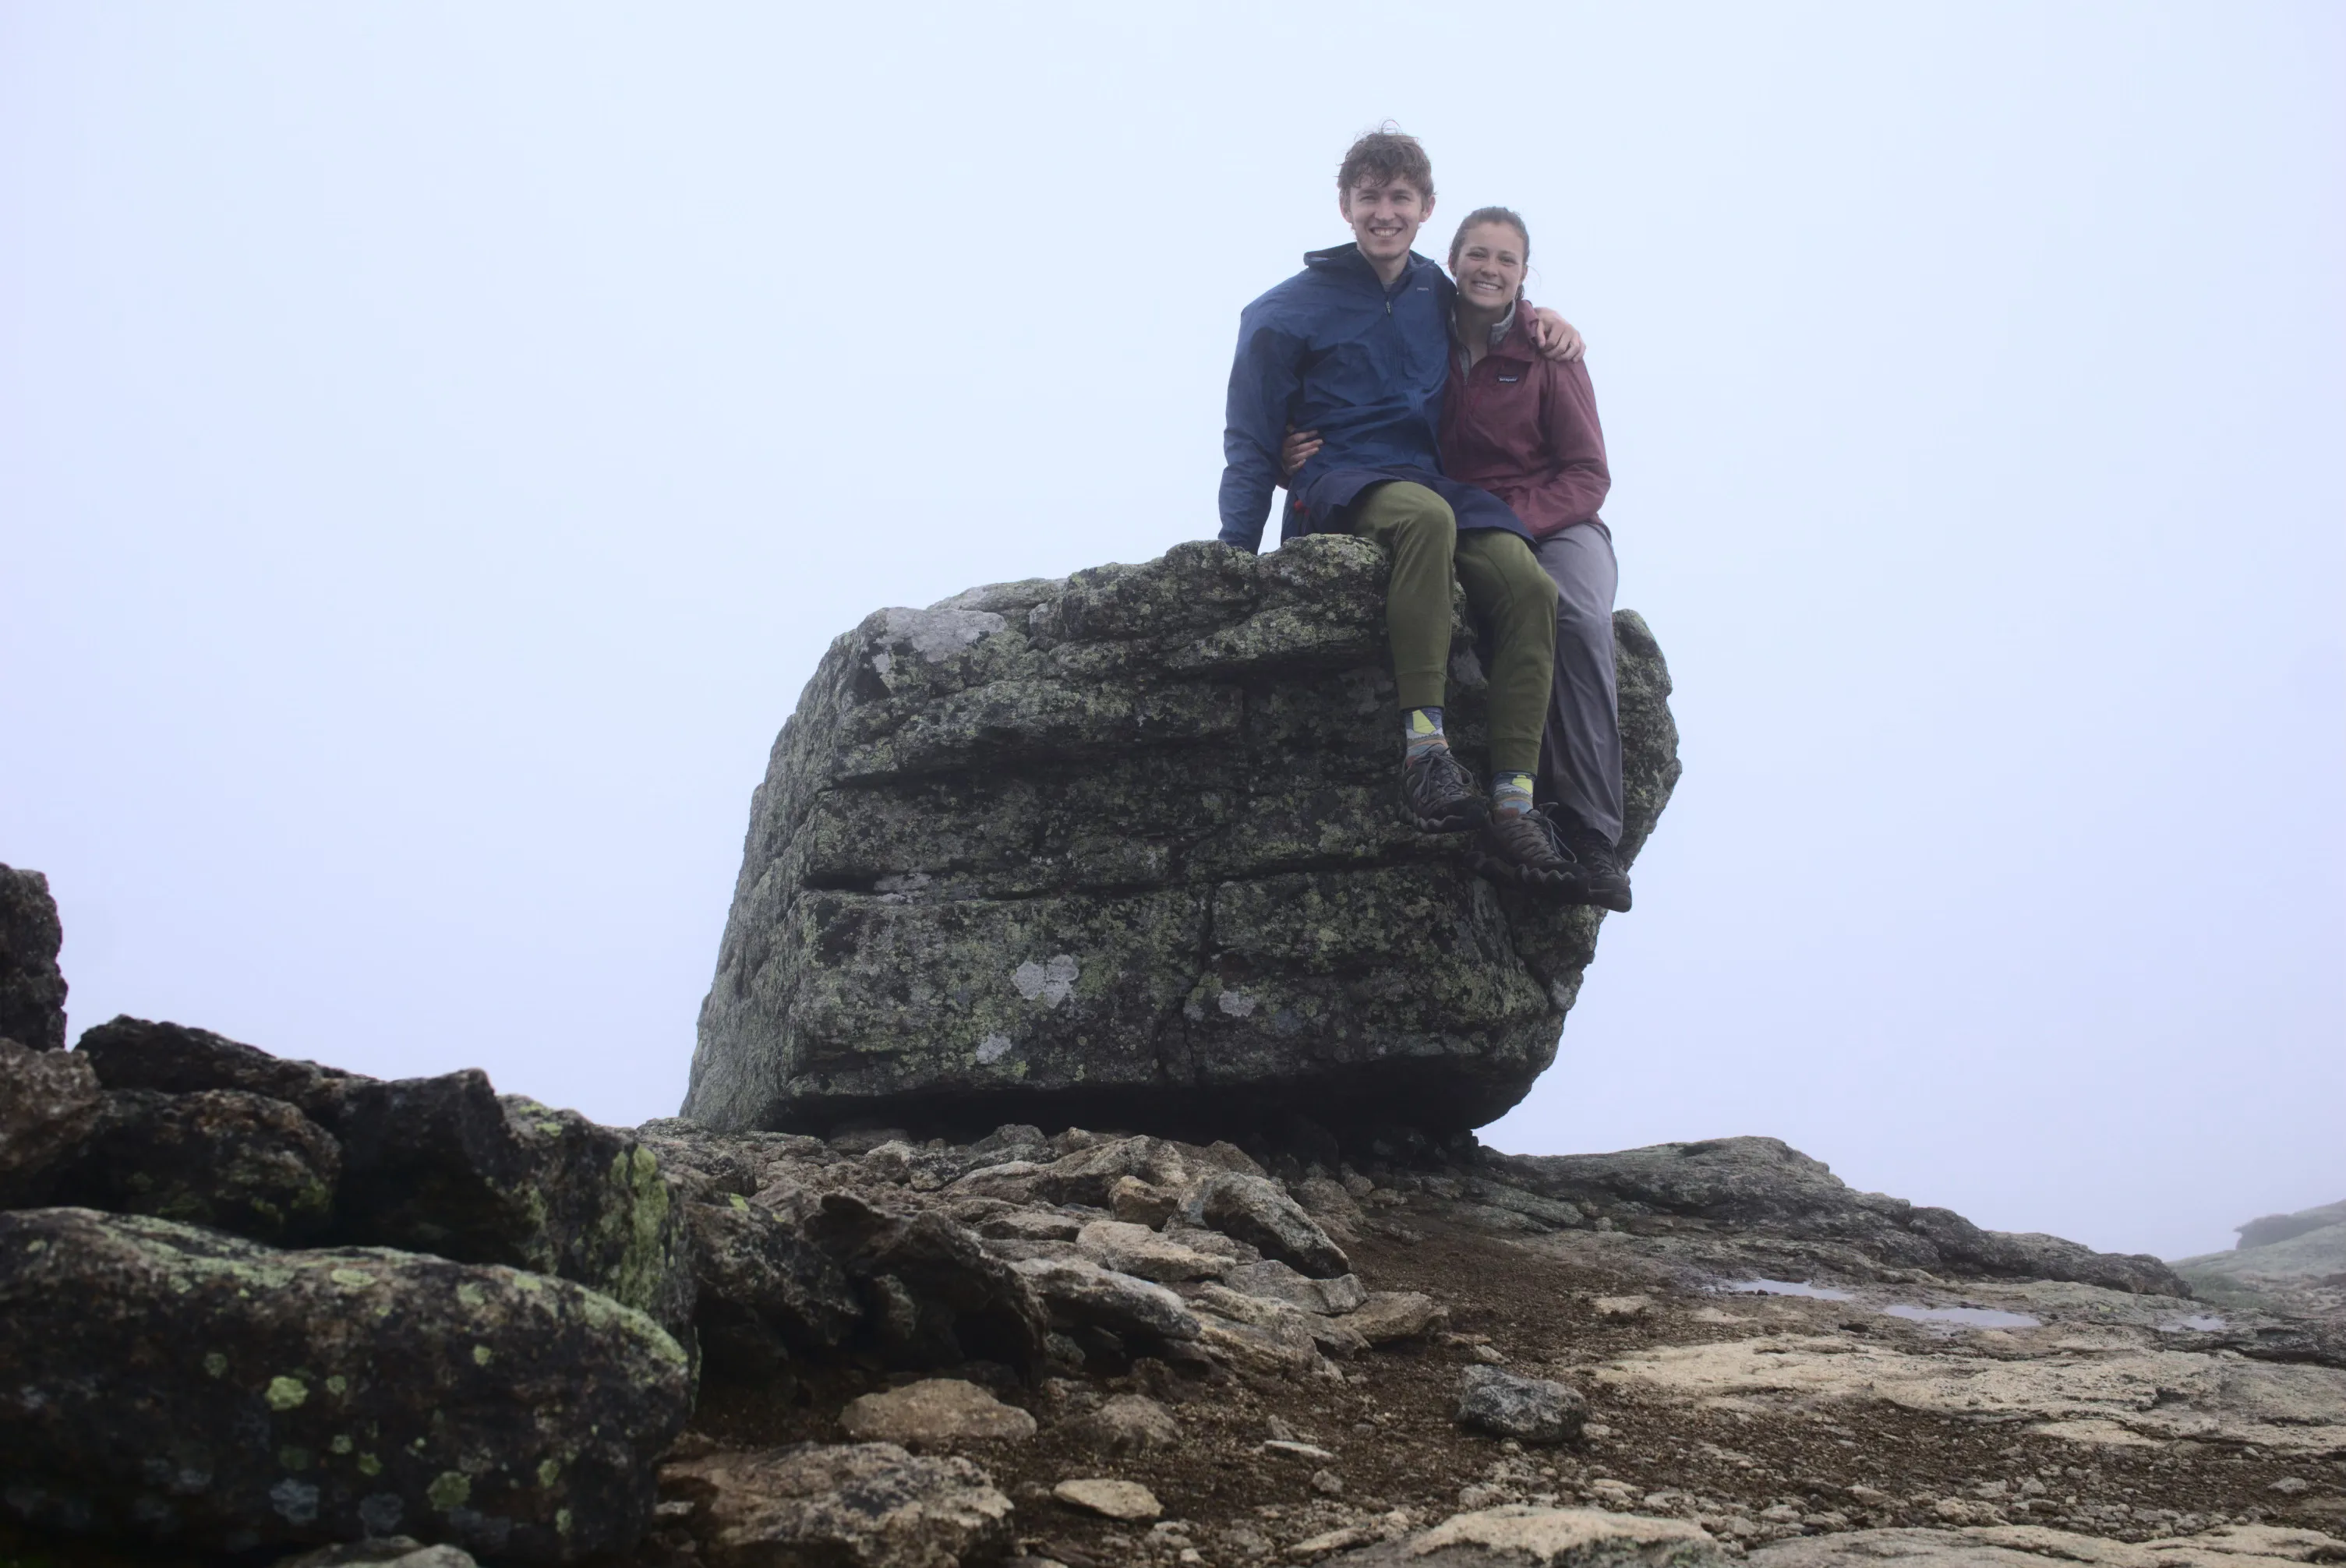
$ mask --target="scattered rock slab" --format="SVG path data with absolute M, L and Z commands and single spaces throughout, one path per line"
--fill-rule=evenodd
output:
M 1416 1338 L 1432 1332 L 1448 1320 L 1447 1310 L 1427 1295 L 1418 1292 L 1368 1292 L 1366 1302 L 1345 1318 L 1345 1326 L 1372 1346 Z
M 1950 1353 L 1921 1356 L 1861 1340 L 1823 1336 L 1773 1336 L 1649 1349 L 1617 1358 L 1595 1374 L 1602 1381 L 1633 1384 L 1698 1399 L 1766 1403 L 1825 1400 L 1882 1400 L 1910 1410 L 1971 1419 L 2033 1419 L 2037 1432 L 2086 1443 L 2198 1439 L 2254 1444 L 2279 1451 L 2331 1451 L 2346 1445 L 2346 1370 L 2315 1365 L 2275 1364 L 2096 1341 L 2076 1353 L 2026 1359 Z
M 1748 1560 L 1756 1568 L 1869 1568 L 1886 1563 L 1908 1564 L 1912 1568 L 2047 1568 L 2053 1563 L 2088 1564 L 2095 1568 L 2275 1568 L 2282 1562 L 2310 1563 L 2346 1561 L 2346 1543 L 2315 1532 L 2265 1526 L 2225 1526 L 2193 1536 L 2137 1543 L 2035 1526 L 1987 1526 L 1958 1530 L 1911 1528 L 1867 1530 L 1777 1542 L 1752 1552 Z
M 1137 1482 L 1109 1478 L 1078 1478 L 1060 1481 L 1053 1490 L 1052 1496 L 1065 1505 L 1119 1522 L 1151 1521 L 1160 1516 L 1163 1507 L 1149 1489 Z
M 1491 1366 L 1476 1365 L 1463 1371 L 1456 1418 L 1461 1425 L 1496 1436 L 1535 1444 L 1554 1444 L 1578 1437 L 1587 1416 L 1586 1400 L 1576 1390 L 1555 1380 L 1525 1378 Z
M 65 1208 L 0 1213 L 0 1381 L 16 1396 L 0 1405 L 0 1472 L 10 1477 L 9 1506 L 29 1524 L 63 1534 L 107 1534 L 219 1553 L 403 1532 L 521 1563 L 562 1563 L 632 1545 L 653 1502 L 653 1461 L 684 1426 L 689 1398 L 685 1352 L 649 1319 L 566 1281 L 380 1250 L 278 1251 L 217 1232 L 163 1220 Z
M 57 962 L 63 931 L 45 875 L 0 864 L 0 1039 L 12 1040 L 32 1051 L 61 1051 L 66 1045 L 66 1021 L 65 1009 L 67 989 Z
M 1321 1373 L 1327 1366 L 1309 1327 L 1298 1320 L 1305 1315 L 1295 1312 L 1291 1318 L 1268 1318 L 1261 1323 L 1237 1322 L 1209 1312 L 1198 1315 L 1201 1347 L 1212 1357 L 1237 1371 L 1270 1379 L 1291 1380 Z
M 1294 1340 L 1298 1329 L 1325 1354 L 1341 1357 L 1354 1355 L 1369 1348 L 1366 1340 L 1341 1321 L 1297 1307 L 1280 1298 L 1248 1295 L 1211 1283 L 1199 1289 L 1191 1299 L 1195 1308 L 1237 1323 L 1277 1330 L 1284 1339 Z
M 1260 1446 L 1262 1451 L 1281 1456 L 1314 1461 L 1330 1461 L 1337 1457 L 1332 1451 L 1314 1444 L 1292 1439 L 1273 1438 L 1264 1441 Z
M 1266 1258 L 1259 1262 L 1233 1267 L 1222 1278 L 1222 1283 L 1234 1291 L 1283 1300 L 1306 1311 L 1338 1317 L 1353 1311 L 1364 1305 L 1369 1296 L 1357 1276 L 1349 1273 L 1330 1278 L 1311 1278 L 1278 1258 Z
M 881 1207 L 848 1192 L 827 1192 L 804 1221 L 809 1239 L 831 1255 L 873 1298 L 881 1347 L 898 1365 L 950 1366 L 970 1359 L 990 1359 L 1029 1372 L 1040 1362 L 1050 1318 L 1031 1280 L 1011 1264 L 990 1254 L 975 1235 L 933 1209 L 907 1215 Z
M 1106 1268 L 1164 1284 L 1222 1277 L 1234 1267 L 1232 1259 L 1198 1250 L 1143 1225 L 1117 1219 L 1085 1224 L 1076 1240 L 1082 1254 Z
M 1306 1211 L 1269 1178 L 1226 1170 L 1203 1178 L 1185 1195 L 1181 1213 L 1189 1222 L 1210 1228 L 1256 1247 L 1265 1257 L 1285 1262 L 1311 1278 L 1331 1278 L 1352 1273 L 1346 1255 Z
M 921 1380 L 895 1390 L 861 1396 L 847 1405 L 840 1416 L 842 1431 L 852 1441 L 893 1442 L 911 1448 L 937 1447 L 972 1441 L 1015 1441 L 1033 1438 L 1038 1426 L 1030 1413 L 1005 1403 L 978 1385 L 958 1379 L 941 1378 Z
M 978 1225 L 981 1237 L 1024 1241 L 1056 1241 L 1074 1242 L 1085 1226 L 1083 1221 L 1073 1216 L 1052 1210 L 1012 1208 Z
M 812 1442 L 755 1451 L 717 1451 L 662 1467 L 662 1489 L 695 1504 L 688 1521 L 703 1560 L 716 1568 L 779 1568 L 794 1563 L 842 1568 L 937 1568 L 992 1561 L 1012 1546 L 1013 1505 L 977 1466 L 964 1459 L 922 1457 L 885 1441 L 831 1446 Z
M 1456 1514 L 1428 1530 L 1332 1559 L 1346 1568 L 1606 1568 L 1632 1564 L 1644 1568 L 1726 1568 L 1734 1560 L 1704 1529 L 1684 1521 L 1591 1510 L 1507 1505 Z
M 1654 1304 L 1649 1297 L 1644 1295 L 1601 1296 L 1592 1298 L 1590 1305 L 1596 1315 L 1601 1319 L 1617 1321 L 1628 1321 L 1645 1316 L 1652 1310 Z
M 1154 1229 L 1162 1226 L 1179 1207 L 1179 1193 L 1173 1188 L 1153 1185 L 1132 1176 L 1118 1177 L 1108 1192 L 1107 1207 L 1116 1218 Z
M 1141 1394 L 1117 1394 L 1105 1400 L 1097 1410 L 1066 1423 L 1062 1431 L 1074 1441 L 1096 1451 L 1117 1455 L 1136 1454 L 1167 1447 L 1179 1441 L 1180 1430 L 1175 1416 L 1157 1400 Z
M 1178 1294 L 1161 1285 L 1107 1269 L 1083 1259 L 1035 1257 L 1012 1265 L 1047 1307 L 1054 1322 L 1062 1327 L 1095 1326 L 1120 1334 L 1136 1332 L 1160 1339 L 1196 1340 L 1204 1333 L 1199 1320 Z
M 1499 1183 L 1560 1206 L 1534 1228 L 1576 1227 L 1586 1214 L 1695 1218 L 1746 1236 L 1818 1240 L 1853 1249 L 1880 1263 L 1953 1277 L 2072 1281 L 2129 1293 L 2188 1297 L 2190 1291 L 2169 1266 L 2149 1256 L 2104 1254 L 2054 1236 L 1985 1231 L 1950 1210 L 1851 1188 L 1821 1162 L 1772 1137 L 1739 1136 L 1589 1155 L 1513 1156 L 1482 1150 L 1474 1158 L 1479 1182 Z

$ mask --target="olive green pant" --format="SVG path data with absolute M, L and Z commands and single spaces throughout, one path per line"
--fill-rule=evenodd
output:
M 1518 535 L 1496 528 L 1459 531 L 1450 504 L 1423 485 L 1397 481 L 1380 484 L 1349 510 L 1349 531 L 1386 549 L 1392 560 L 1387 603 L 1388 633 L 1401 706 L 1404 708 L 1443 705 L 1450 648 L 1452 577 L 1464 585 L 1472 613 L 1491 636 L 1495 649 L 1488 675 L 1492 769 L 1497 772 L 1535 772 L 1538 767 L 1554 665 L 1557 589 L 1527 545 Z

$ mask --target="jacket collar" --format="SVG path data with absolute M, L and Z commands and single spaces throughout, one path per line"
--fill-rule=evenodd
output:
M 1527 301 L 1519 297 L 1513 308 L 1503 341 L 1488 349 L 1487 355 L 1512 360 L 1529 361 L 1541 356 L 1530 335 L 1532 310 Z
M 1386 288 L 1379 281 L 1374 269 L 1360 252 L 1356 242 L 1305 253 L 1303 260 L 1308 267 L 1353 274 L 1382 289 Z M 1395 289 L 1419 276 L 1423 270 L 1429 269 L 1439 270 L 1429 259 L 1413 250 L 1402 272 L 1392 287 Z

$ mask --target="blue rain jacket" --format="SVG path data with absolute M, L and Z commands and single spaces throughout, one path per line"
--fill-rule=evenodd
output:
M 1401 478 L 1426 485 L 1450 501 L 1461 529 L 1498 527 L 1530 537 L 1506 504 L 1484 490 L 1442 478 L 1438 452 L 1443 392 L 1450 372 L 1452 284 L 1436 264 L 1416 253 L 1389 289 L 1353 244 L 1307 254 L 1305 270 L 1272 289 L 1244 309 L 1229 389 L 1219 507 L 1221 541 L 1248 549 L 1258 549 L 1279 475 L 1279 450 L 1289 426 L 1319 431 L 1323 445 L 1291 481 L 1281 540 L 1341 524 L 1339 513 L 1371 484 Z

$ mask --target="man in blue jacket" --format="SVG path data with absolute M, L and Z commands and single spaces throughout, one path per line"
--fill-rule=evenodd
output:
M 1306 256 L 1306 268 L 1245 308 L 1228 395 L 1219 539 L 1239 548 L 1259 549 L 1289 428 L 1317 430 L 1321 446 L 1292 478 L 1281 540 L 1313 532 L 1344 532 L 1372 541 L 1392 555 L 1387 626 L 1403 722 L 1402 799 L 1416 827 L 1430 833 L 1480 829 L 1475 857 L 1487 872 L 1535 888 L 1568 890 L 1576 873 L 1572 855 L 1532 799 L 1553 670 L 1556 588 L 1535 558 L 1527 532 L 1507 505 L 1487 491 L 1442 476 L 1436 443 L 1451 353 L 1454 286 L 1439 267 L 1411 249 L 1435 200 L 1429 159 L 1415 138 L 1383 130 L 1362 137 L 1348 152 L 1338 175 L 1340 206 L 1355 242 Z M 1443 728 L 1453 574 L 1495 644 L 1489 678 L 1492 780 L 1487 798 L 1448 748 Z M 1578 335 L 1545 311 L 1543 352 L 1567 359 L 1579 353 Z

